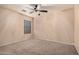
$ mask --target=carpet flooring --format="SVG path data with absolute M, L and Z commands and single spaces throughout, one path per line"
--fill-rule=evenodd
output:
M 30 39 L 28 40 L 24 40 L 26 41 L 19 42 L 12 44 L 0 47 L 0 55 L 77 55 L 78 54 L 74 46 L 70 45 L 67 45 L 54 42 L 44 40 L 34 39 Z

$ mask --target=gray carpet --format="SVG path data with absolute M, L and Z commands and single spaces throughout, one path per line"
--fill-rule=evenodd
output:
M 3 55 L 77 55 L 78 54 L 74 46 L 62 44 L 49 41 L 42 40 L 36 39 L 32 39 L 28 40 L 20 42 L 13 44 L 11 44 L 6 46 L 0 47 L 0 54 Z

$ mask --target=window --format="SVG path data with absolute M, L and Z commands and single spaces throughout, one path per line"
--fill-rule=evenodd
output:
M 24 34 L 31 33 L 31 21 L 27 20 L 24 20 Z

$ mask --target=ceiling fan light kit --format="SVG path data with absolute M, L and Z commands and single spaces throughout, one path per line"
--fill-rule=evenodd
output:
M 40 9 L 41 5 L 39 4 L 33 4 L 33 6 L 31 5 L 33 8 L 27 7 L 25 7 L 31 10 L 33 10 L 29 13 L 31 14 L 35 12 L 39 12 L 39 14 L 38 14 L 39 16 L 41 11 L 42 12 L 47 13 L 48 11 L 47 10 L 43 10 L 42 8 L 42 10 Z M 24 12 L 26 11 L 24 10 L 23 10 Z

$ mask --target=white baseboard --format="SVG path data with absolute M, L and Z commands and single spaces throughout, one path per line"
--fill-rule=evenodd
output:
M 48 39 L 50 40 L 46 39 L 39 39 L 41 40 L 45 40 L 54 42 L 63 44 L 70 45 L 74 45 L 74 43 L 63 42 L 55 40 L 52 40 Z M 39 38 L 34 38 L 37 39 Z

